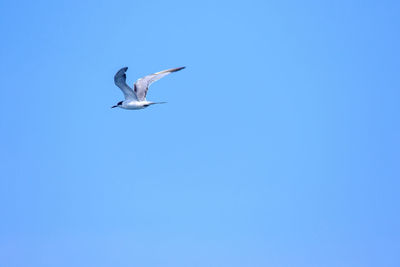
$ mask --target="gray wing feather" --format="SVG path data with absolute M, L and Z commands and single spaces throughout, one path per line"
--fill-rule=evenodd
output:
M 129 67 L 126 67 L 122 68 L 115 74 L 114 79 L 115 84 L 120 88 L 123 93 L 125 97 L 125 99 L 136 99 L 136 96 L 132 89 L 126 83 L 126 72 L 128 68 Z
M 143 102 L 146 98 L 147 92 L 150 85 L 154 82 L 173 72 L 175 72 L 183 69 L 186 67 L 180 67 L 178 68 L 174 68 L 162 71 L 152 74 L 146 76 L 142 78 L 138 79 L 134 85 L 134 91 L 138 100 Z

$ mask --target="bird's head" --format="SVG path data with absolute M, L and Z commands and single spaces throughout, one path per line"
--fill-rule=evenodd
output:
M 116 105 L 115 105 L 110 108 L 113 108 L 122 106 L 123 101 L 118 102 Z

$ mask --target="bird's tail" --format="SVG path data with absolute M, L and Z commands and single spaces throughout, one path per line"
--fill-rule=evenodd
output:
M 156 104 L 164 104 L 168 102 L 152 102 L 151 105 Z

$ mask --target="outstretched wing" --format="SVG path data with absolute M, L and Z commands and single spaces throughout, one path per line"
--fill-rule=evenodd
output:
M 136 96 L 132 89 L 126 83 L 126 72 L 128 68 L 129 67 L 126 67 L 122 68 L 115 74 L 114 79 L 115 84 L 120 88 L 123 93 L 125 97 L 125 99 L 136 99 Z
M 162 71 L 152 74 L 146 76 L 142 78 L 138 79 L 134 85 L 134 91 L 138 100 L 140 101 L 144 101 L 146 97 L 149 86 L 154 82 L 173 72 L 175 72 L 183 69 L 186 67 L 180 67 L 178 68 L 174 68 Z

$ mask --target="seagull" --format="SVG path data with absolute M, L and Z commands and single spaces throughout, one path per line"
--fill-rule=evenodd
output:
M 173 72 L 179 71 L 185 68 L 185 67 L 174 68 L 165 70 L 152 74 L 146 76 L 138 79 L 134 84 L 134 89 L 128 86 L 126 82 L 126 72 L 128 69 L 128 67 L 121 68 L 115 75 L 114 78 L 115 85 L 119 87 L 125 96 L 125 100 L 119 102 L 110 108 L 120 107 L 119 108 L 136 110 L 137 109 L 142 109 L 154 104 L 162 104 L 167 102 L 151 102 L 146 100 L 146 97 L 149 86 L 154 82 Z

